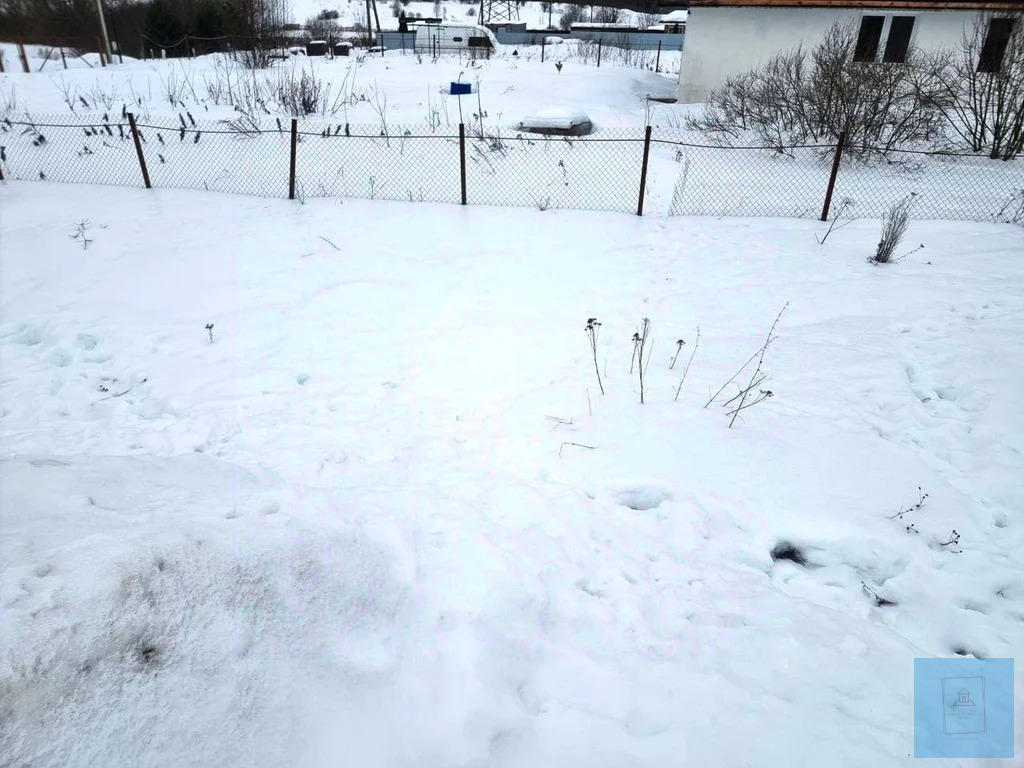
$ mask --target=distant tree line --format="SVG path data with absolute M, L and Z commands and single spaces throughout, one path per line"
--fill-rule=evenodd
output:
M 279 34 L 288 22 L 287 0 L 151 0 L 140 2 L 133 0 L 103 0 L 109 36 L 126 56 L 140 57 L 144 46 L 147 51 L 166 50 L 166 56 L 183 56 L 189 53 L 186 44 L 197 53 L 226 50 L 229 44 L 238 49 L 263 49 L 279 42 Z M 22 39 L 31 44 L 54 43 L 60 38 L 77 48 L 93 50 L 97 36 L 101 35 L 95 0 L 3 0 L 0 4 L 0 26 L 6 39 Z

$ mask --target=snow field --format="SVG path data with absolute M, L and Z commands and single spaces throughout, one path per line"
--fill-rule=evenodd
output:
M 558 765 L 897 765 L 912 751 L 912 658 L 964 652 L 1006 658 L 1024 647 L 1024 573 L 1021 562 L 1022 309 L 1019 227 L 914 221 L 906 240 L 927 248 L 897 266 L 870 267 L 878 222 L 855 221 L 818 246 L 819 222 L 679 219 L 329 200 L 301 204 L 188 192 L 9 183 L 0 192 L 2 260 L 0 467 L 0 755 L 31 765 Z M 724 409 L 703 402 L 750 356 L 788 300 L 766 367 L 775 396 L 728 429 Z M 651 318 L 654 342 L 644 407 L 629 371 L 630 337 L 643 316 Z M 599 395 L 583 326 L 592 315 L 602 322 L 598 356 L 608 395 Z M 807 567 L 770 557 L 781 541 L 801 548 Z M 700 325 L 700 344 L 678 402 L 672 398 Z M 929 495 L 920 511 L 888 519 L 917 500 L 918 485 Z M 688 340 L 674 371 L 667 369 L 678 338 Z M 85 219 L 88 248 L 68 236 Z M 878 607 L 861 582 L 895 605 Z M 959 545 L 941 546 L 955 527 Z

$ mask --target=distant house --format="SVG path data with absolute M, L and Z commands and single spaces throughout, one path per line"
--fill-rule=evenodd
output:
M 661 23 L 662 27 L 666 33 L 675 34 L 684 34 L 688 16 L 688 10 L 676 10 L 664 15 L 661 19 Z
M 803 44 L 811 46 L 819 42 L 834 22 L 853 24 L 859 33 L 855 56 L 857 60 L 896 63 L 904 61 L 911 43 L 922 48 L 958 45 L 965 30 L 970 30 L 980 14 L 990 14 L 985 47 L 1001 59 L 1013 23 L 1024 23 L 1011 16 L 1024 11 L 1024 0 L 1005 0 L 1001 2 L 972 0 L 690 0 L 680 72 L 679 99 L 680 103 L 696 103 L 705 101 L 709 91 L 724 84 L 728 77 L 750 70 L 776 54 Z

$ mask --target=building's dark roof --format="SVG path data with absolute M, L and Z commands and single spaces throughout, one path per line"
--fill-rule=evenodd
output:
M 689 7 L 781 7 L 883 9 L 950 10 L 1007 11 L 1017 11 L 1024 12 L 1024 0 L 1003 0 L 999 1 L 983 0 L 690 0 Z

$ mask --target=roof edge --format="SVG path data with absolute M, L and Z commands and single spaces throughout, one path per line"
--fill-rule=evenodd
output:
M 1024 0 L 1008 0 L 996 1 L 974 0 L 779 0 L 690 0 L 690 8 L 705 7 L 823 8 L 881 9 L 902 9 L 948 11 L 975 11 L 1024 12 Z

